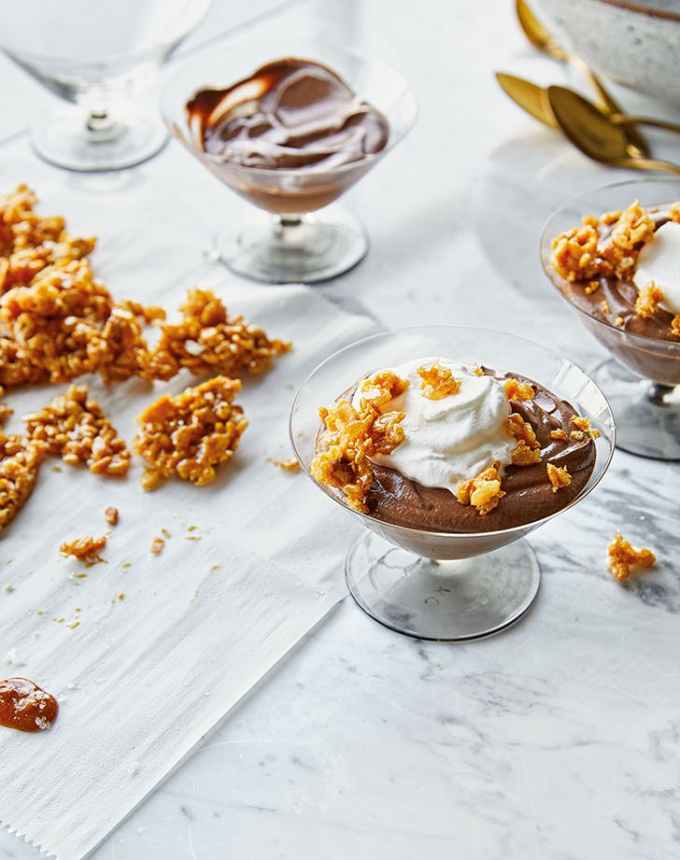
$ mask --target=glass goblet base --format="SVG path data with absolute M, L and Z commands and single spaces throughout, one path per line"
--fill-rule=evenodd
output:
M 312 215 L 261 216 L 260 219 L 246 225 L 236 237 L 217 241 L 217 250 L 222 261 L 230 269 L 237 274 L 256 281 L 281 284 L 292 283 L 311 284 L 329 280 L 342 274 L 357 265 L 368 252 L 368 240 L 365 230 L 358 220 L 343 209 L 333 206 Z
M 680 461 L 680 386 L 673 387 L 641 379 L 628 371 L 614 359 L 607 359 L 598 365 L 590 375 L 608 399 L 616 424 L 616 447 L 638 456 L 667 461 Z
M 540 568 L 530 544 L 522 539 L 487 554 L 454 561 L 435 561 L 420 557 L 400 548 L 367 530 L 348 551 L 345 567 L 346 581 L 352 597 L 365 612 L 380 623 L 398 632 L 421 639 L 444 641 L 464 641 L 482 638 L 506 629 L 523 617 L 537 596 L 540 584 Z
M 37 154 L 46 161 L 59 167 L 74 171 L 89 172 L 111 171 L 132 167 L 149 159 L 159 152 L 168 139 L 167 131 L 154 110 L 146 112 L 126 112 L 126 116 L 107 121 L 106 128 L 92 128 L 86 112 L 76 109 L 71 109 L 46 116 L 43 120 L 36 122 L 31 129 L 31 143 Z

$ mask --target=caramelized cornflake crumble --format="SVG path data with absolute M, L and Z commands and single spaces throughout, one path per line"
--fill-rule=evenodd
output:
M 269 462 L 276 466 L 283 471 L 293 474 L 299 472 L 301 468 L 299 462 L 296 458 L 292 458 L 284 460 L 270 458 Z
M 559 428 L 560 429 L 555 429 L 550 432 L 550 438 L 557 441 L 568 441 L 568 436 L 567 432 L 563 429 Z
M 511 454 L 513 465 L 526 466 L 541 462 L 541 455 L 540 446 L 533 428 L 530 423 L 525 421 L 522 416 L 513 412 L 505 421 L 505 430 L 519 442 Z
M 461 380 L 454 377 L 451 369 L 443 367 L 439 363 L 427 368 L 422 366 L 416 370 L 421 379 L 420 390 L 423 397 L 430 400 L 437 401 L 456 394 L 460 391 L 461 384 Z
M 600 284 L 598 280 L 593 280 L 584 287 L 584 291 L 587 295 L 591 295 L 599 289 L 600 289 Z
M 359 385 L 360 402 L 357 410 L 347 399 L 341 399 L 331 408 L 322 407 L 318 412 L 325 428 L 321 440 L 322 449 L 315 456 L 310 467 L 311 474 L 320 484 L 339 489 L 343 494 L 349 506 L 359 511 L 366 511 L 365 499 L 373 480 L 373 472 L 370 457 L 376 454 L 389 454 L 404 441 L 405 433 L 402 424 L 405 414 L 401 411 L 382 411 L 388 404 L 407 389 L 409 382 L 390 371 L 383 371 L 365 379 Z
M 680 313 L 679 315 L 674 316 L 671 322 L 671 333 L 675 336 L 680 337 Z
M 587 281 L 590 286 L 597 277 L 604 276 L 624 277 L 634 271 L 641 248 L 653 238 L 655 224 L 649 213 L 636 201 L 621 212 L 606 213 L 598 218 L 591 215 L 583 217 L 581 225 L 559 234 L 552 241 L 552 266 L 559 275 L 569 282 Z M 611 232 L 603 237 L 603 228 L 611 228 Z
M 596 429 L 592 428 L 590 420 L 586 417 L 576 415 L 571 417 L 571 424 L 577 429 L 570 432 L 570 439 L 579 440 L 588 437 L 594 440 L 600 437 L 600 432 Z
M 33 441 L 44 444 L 50 454 L 61 457 L 64 462 L 70 465 L 85 465 L 92 473 L 112 477 L 121 477 L 127 474 L 130 463 L 130 453 L 124 440 L 120 438 L 99 404 L 88 396 L 88 389 L 84 386 L 71 385 L 65 394 L 57 397 L 49 405 L 25 418 L 28 435 Z
M 456 489 L 455 495 L 461 505 L 471 505 L 476 508 L 479 515 L 484 516 L 497 507 L 505 493 L 501 488 L 500 464 L 495 463 L 481 472 L 476 478 L 460 483 Z
M 149 379 L 168 380 L 178 373 L 181 368 L 187 368 L 196 375 L 211 373 L 238 378 L 245 373 L 257 375 L 270 369 L 274 359 L 290 351 L 293 346 L 288 342 L 269 338 L 263 329 L 249 323 L 241 316 L 230 317 L 222 301 L 211 291 L 199 289 L 188 290 L 186 301 L 181 307 L 182 322 L 162 325 L 160 339 L 155 349 L 149 354 L 142 375 Z
M 663 291 L 653 282 L 651 282 L 639 290 L 634 309 L 637 315 L 645 319 L 653 317 L 657 312 L 659 304 L 664 300 L 664 296 Z
M 506 396 L 509 400 L 531 400 L 535 395 L 535 391 L 532 385 L 527 382 L 521 382 L 514 377 L 510 377 L 505 380 L 503 385 Z
M 636 548 L 618 531 L 608 547 L 608 566 L 613 577 L 619 582 L 624 582 L 636 573 L 652 568 L 656 563 L 656 555 L 650 548 Z
M 33 490 L 41 463 L 44 457 L 44 447 L 18 435 L 6 435 L 0 431 L 0 530 L 7 527 L 24 505 Z
M 119 521 L 119 510 L 115 507 L 107 507 L 104 512 L 105 519 L 108 524 L 112 526 L 116 526 Z
M 572 482 L 572 477 L 566 467 L 558 467 L 551 463 L 547 463 L 546 466 L 547 474 L 552 488 L 552 492 L 556 493 L 561 489 L 569 486 Z
M 155 555 L 159 555 L 163 550 L 165 546 L 165 540 L 161 537 L 156 536 L 152 541 L 150 548 L 151 553 Z
M 145 490 L 153 490 L 166 479 L 176 476 L 202 487 L 215 479 L 217 466 L 231 459 L 248 424 L 239 405 L 232 403 L 241 386 L 240 381 L 218 376 L 193 388 L 188 388 L 177 396 L 164 395 L 144 410 L 138 418 L 141 428 L 135 440 L 135 450 L 147 461 L 142 483 Z
M 100 554 L 105 548 L 107 544 L 107 537 L 103 535 L 99 537 L 86 536 L 86 537 L 74 539 L 73 541 L 62 543 L 60 547 L 60 553 L 66 557 L 70 556 L 80 561 L 88 567 L 106 561 Z

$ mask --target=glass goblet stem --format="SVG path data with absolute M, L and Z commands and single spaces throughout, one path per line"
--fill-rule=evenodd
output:
M 85 129 L 88 140 L 93 143 L 102 143 L 117 139 L 125 132 L 125 125 L 115 119 L 105 107 L 89 109 L 86 115 Z

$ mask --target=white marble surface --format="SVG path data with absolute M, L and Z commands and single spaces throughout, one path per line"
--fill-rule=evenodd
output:
M 212 860 L 218 858 L 361 860 L 461 857 L 471 860 L 668 860 L 680 855 L 680 674 L 678 635 L 680 607 L 678 465 L 640 460 L 618 451 L 604 484 L 584 503 L 531 535 L 544 574 L 542 594 L 526 620 L 496 639 L 455 647 L 415 642 L 380 628 L 346 600 L 271 677 L 267 678 L 190 760 L 100 847 L 96 860 Z M 516 110 L 497 89 L 491 73 L 497 67 L 556 82 L 564 72 L 531 55 L 516 29 L 508 2 L 455 3 L 433 0 L 416 8 L 404 0 L 299 5 L 266 25 L 295 32 L 307 15 L 316 14 L 334 26 L 338 13 L 356 45 L 395 63 L 412 83 L 421 104 L 419 123 L 409 139 L 347 197 L 347 204 L 362 216 L 372 239 L 371 255 L 354 272 L 321 289 L 332 300 L 366 311 L 388 326 L 440 321 L 504 328 L 554 346 L 588 367 L 600 357 L 599 349 L 546 286 L 537 258 L 538 233 L 545 216 L 566 194 L 617 179 L 617 174 L 593 165 Z M 195 217 L 220 212 L 226 227 L 247 209 L 173 145 L 122 181 L 155 185 Z M 660 568 L 635 587 L 618 588 L 605 570 L 606 543 L 618 526 L 634 541 L 647 541 L 659 551 Z M 24 135 L 4 144 L 0 177 L 48 182 L 50 170 L 33 159 Z M 186 242 L 168 282 L 189 278 L 201 268 L 200 249 Z M 38 855 L 6 834 L 0 834 L 0 856 L 25 860 Z M 130 209 L 130 236 L 141 233 L 150 211 Z M 77 177 L 73 183 L 93 189 L 97 180 Z M 671 143 L 662 140 L 661 154 L 672 157 Z

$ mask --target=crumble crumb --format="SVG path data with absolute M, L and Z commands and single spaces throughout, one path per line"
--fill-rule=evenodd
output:
M 104 535 L 97 538 L 89 536 L 76 539 L 72 541 L 63 543 L 60 547 L 60 553 L 65 556 L 71 556 L 80 561 L 88 567 L 105 561 L 99 553 L 107 546 L 107 537 Z
M 112 526 L 116 526 L 119 521 L 119 510 L 115 507 L 107 507 L 104 512 L 105 519 L 108 524 Z
M 553 493 L 557 493 L 561 489 L 569 486 L 572 482 L 572 477 L 566 467 L 558 467 L 551 463 L 547 463 L 546 467 L 549 480 L 551 484 Z
M 584 287 L 584 291 L 587 295 L 591 295 L 599 289 L 600 289 L 600 282 L 596 280 L 592 280 Z
M 656 313 L 659 305 L 664 299 L 663 291 L 652 281 L 639 290 L 634 309 L 636 314 L 640 317 L 646 319 L 653 317 Z
M 276 466 L 283 471 L 290 473 L 299 473 L 301 468 L 297 458 L 291 458 L 286 460 L 282 460 L 271 458 L 269 458 L 269 462 Z
M 680 314 L 674 316 L 671 322 L 671 332 L 675 337 L 680 337 Z
M 417 369 L 417 374 L 421 379 L 420 390 L 423 397 L 434 401 L 443 399 L 456 394 L 460 391 L 461 381 L 453 376 L 451 369 L 435 364 L 429 368 L 421 367 Z
M 29 438 L 34 442 L 44 444 L 49 454 L 62 457 L 64 462 L 70 465 L 85 464 L 92 473 L 113 477 L 121 477 L 127 474 L 130 463 L 130 453 L 124 440 L 120 438 L 99 404 L 88 396 L 88 389 L 84 386 L 71 385 L 66 393 L 55 398 L 49 405 L 25 418 Z
M 563 429 L 559 428 L 551 431 L 550 434 L 550 438 L 557 441 L 568 441 L 568 436 L 567 432 Z
M 321 448 L 313 459 L 310 469 L 313 478 L 320 484 L 341 490 L 348 505 L 358 511 L 366 511 L 365 499 L 373 480 L 373 470 L 369 457 L 377 453 L 388 454 L 404 441 L 405 433 L 401 423 L 405 416 L 404 412 L 395 411 L 383 412 L 383 408 L 408 387 L 408 382 L 389 370 L 375 374 L 359 383 L 360 400 L 358 410 L 346 399 L 340 399 L 330 408 L 323 407 L 319 408 L 319 415 L 325 428 L 321 437 Z
M 145 490 L 152 490 L 173 475 L 202 487 L 217 478 L 216 467 L 231 459 L 248 424 L 239 405 L 232 403 L 241 386 L 240 381 L 217 376 L 193 388 L 188 388 L 176 396 L 164 395 L 144 410 L 138 418 L 141 428 L 135 440 L 135 449 L 146 462 L 142 485 Z
M 656 557 L 653 551 L 647 548 L 636 548 L 617 531 L 615 536 L 608 546 L 608 566 L 613 577 L 619 582 L 624 582 L 637 572 L 649 569 L 656 564 Z
M 526 382 L 521 382 L 514 377 L 510 377 L 505 380 L 503 387 L 508 400 L 531 400 L 535 395 L 535 391 L 532 385 Z
M 155 555 L 160 555 L 163 550 L 165 546 L 165 542 L 163 538 L 156 536 L 152 541 L 150 549 L 151 553 Z
M 171 538 L 172 536 L 170 532 L 165 528 L 161 528 L 160 530 L 161 534 L 166 540 Z
M 481 472 L 476 478 L 460 483 L 456 489 L 456 498 L 462 505 L 471 505 L 476 508 L 480 516 L 484 516 L 497 507 L 505 493 L 501 488 L 501 480 L 499 464 L 495 463 Z

